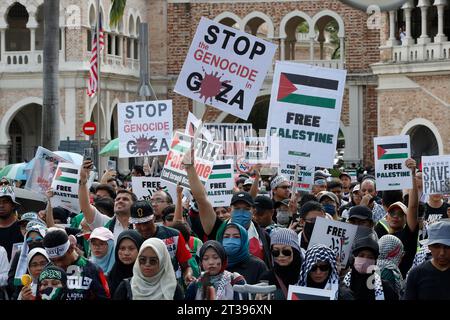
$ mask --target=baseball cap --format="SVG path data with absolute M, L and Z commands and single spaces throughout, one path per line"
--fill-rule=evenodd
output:
M 360 191 L 360 184 L 357 184 L 357 186 L 356 184 L 352 190 L 352 194 L 354 192 Z
M 132 224 L 146 223 L 154 218 L 154 212 L 152 206 L 147 201 L 141 200 L 140 201 L 136 201 L 132 206 L 130 212 L 131 210 L 131 215 L 128 221 Z
M 319 179 L 323 179 L 325 180 L 332 175 L 327 172 L 323 170 L 316 170 L 314 174 L 314 181 Z
M 387 211 L 390 212 L 396 208 L 400 208 L 404 215 L 405 214 L 406 216 L 407 212 L 407 208 L 405 204 L 400 201 L 398 201 L 390 205 Z
M 318 200 L 320 203 L 323 199 L 327 197 L 332 200 L 339 206 L 340 204 L 338 197 L 333 193 L 328 191 L 324 191 L 318 198 Z
M 114 236 L 112 232 L 108 229 L 104 227 L 99 227 L 97 228 L 96 228 L 91 232 L 89 240 L 96 239 L 98 239 L 104 241 L 113 240 L 114 238 Z
M 286 177 L 282 175 L 277 175 L 279 176 L 274 177 L 270 184 L 270 187 L 272 190 L 278 187 L 281 183 L 285 182 L 289 182 L 289 181 Z
M 237 202 L 241 201 L 245 202 L 251 206 L 253 207 L 255 205 L 253 199 L 249 193 L 244 191 L 240 191 L 242 192 L 235 193 L 232 198 L 231 201 L 230 205 L 234 205 Z
M 281 201 L 277 201 L 274 206 L 275 209 L 279 208 L 282 205 L 289 206 L 290 199 L 284 199 Z
M 15 199 L 15 194 L 13 188 L 10 186 L 5 186 L 0 189 L 0 198 L 3 197 L 9 197 L 13 203 L 17 206 L 20 206 L 20 203 L 16 202 Z
M 450 219 L 442 219 L 429 225 L 427 230 L 428 234 L 428 239 L 422 243 L 425 245 L 440 244 L 442 244 L 448 246 L 450 246 Z
M 351 178 L 350 174 L 344 171 L 339 174 L 339 178 L 343 177 L 341 176 L 346 176 L 351 179 Z
M 361 250 L 368 249 L 372 250 L 378 258 L 379 252 L 378 237 L 374 231 L 370 228 L 362 226 L 358 226 L 358 229 L 352 247 L 352 252 L 355 257 Z
M 372 220 L 373 222 L 373 217 L 372 210 L 365 206 L 358 205 L 350 208 L 349 212 L 349 216 L 348 219 L 355 218 L 357 218 L 363 220 Z
M 260 195 L 256 197 L 254 201 L 254 205 L 257 211 L 273 210 L 274 208 L 273 202 L 269 197 L 262 195 Z
M 249 178 L 247 179 L 246 179 L 243 185 L 243 186 L 248 185 L 252 185 L 254 181 L 253 179 Z

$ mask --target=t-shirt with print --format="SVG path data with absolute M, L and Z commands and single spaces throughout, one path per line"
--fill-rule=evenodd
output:
M 437 208 L 435 208 L 431 207 L 428 203 L 425 204 L 424 219 L 427 225 L 428 225 L 436 221 L 440 220 L 444 218 L 448 218 L 447 210 L 450 206 L 448 203 L 444 202 L 441 207 Z
M 170 255 L 171 259 L 177 278 L 180 279 L 182 276 L 180 264 L 190 261 L 189 260 L 192 256 L 186 243 L 183 237 L 179 231 L 175 229 L 169 227 L 163 226 L 157 226 L 157 230 L 154 237 L 162 240 L 165 244 L 167 248 Z
M 109 299 L 111 298 L 107 281 L 103 271 L 96 265 L 85 258 L 81 256 L 73 263 L 75 264 L 69 266 L 66 271 L 67 275 L 67 282 L 68 290 L 66 300 L 94 300 Z

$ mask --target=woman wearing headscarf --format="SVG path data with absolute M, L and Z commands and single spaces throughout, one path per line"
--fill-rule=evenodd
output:
M 339 289 L 339 275 L 337 270 L 336 255 L 334 251 L 325 245 L 319 244 L 315 244 L 306 251 L 305 260 L 302 266 L 298 285 L 301 286 L 321 289 L 330 290 L 336 293 L 336 298 L 342 298 L 338 297 Z
M 67 276 L 65 271 L 61 268 L 54 265 L 50 263 L 44 269 L 39 276 L 38 286 L 38 290 L 36 300 L 65 300 L 67 292 Z
M 354 260 L 350 270 L 345 276 L 343 280 L 343 285 L 351 290 L 351 294 L 355 300 L 398 300 L 398 296 L 393 287 L 389 282 L 382 280 L 376 269 L 377 259 L 379 255 L 379 248 L 376 234 L 371 230 L 367 228 L 368 234 L 362 235 L 357 233 L 357 237 L 354 241 L 352 248 L 352 252 Z
M 249 242 L 247 230 L 237 223 L 230 223 L 222 230 L 218 230 L 217 239 L 223 246 L 227 255 L 228 261 L 226 270 L 239 273 L 243 276 L 248 284 L 254 284 L 258 283 L 261 277 L 267 270 L 265 263 L 260 259 L 251 255 L 249 252 Z
M 200 250 L 200 258 L 202 270 L 204 271 L 200 277 L 188 286 L 186 294 L 186 300 L 239 300 L 239 294 L 233 292 L 233 285 L 243 285 L 246 283 L 244 277 L 237 273 L 233 273 L 226 270 L 227 264 L 227 256 L 224 247 L 217 241 L 212 240 L 205 242 Z M 212 292 L 212 288 L 214 288 L 214 292 Z
M 139 250 L 144 240 L 142 236 L 135 230 L 124 230 L 118 237 L 115 249 L 115 263 L 107 277 L 110 291 L 112 296 L 122 280 L 133 276 L 133 267 L 138 255 Z
M 390 282 L 393 286 L 396 292 L 399 296 L 403 296 L 404 283 L 402 275 L 399 268 L 400 263 L 404 254 L 403 244 L 400 239 L 392 235 L 385 235 L 380 238 L 378 242 L 380 253 L 377 261 L 377 265 L 380 270 L 381 279 Z
M 104 274 L 108 275 L 113 266 L 115 261 L 114 250 L 114 236 L 112 232 L 108 229 L 104 227 L 100 227 L 94 229 L 91 234 L 89 240 L 92 256 L 90 260 L 92 262 L 101 268 Z
M 34 300 L 36 296 L 37 292 L 38 282 L 39 276 L 45 267 L 50 261 L 46 252 L 44 248 L 34 248 L 28 253 L 27 258 L 28 275 L 32 276 L 31 277 L 31 283 L 22 287 L 17 300 Z
M 133 276 L 122 281 L 116 290 L 113 299 L 116 300 L 183 300 L 183 294 L 177 282 L 168 250 L 164 242 L 157 238 L 150 238 L 143 242 L 138 254 L 138 257 L 133 266 Z
M 271 238 L 271 252 L 273 259 L 273 269 L 263 274 L 260 280 L 267 280 L 270 285 L 276 285 L 277 289 L 274 295 L 274 299 L 279 300 L 286 300 L 287 298 L 289 285 L 293 285 L 297 284 L 301 268 L 302 262 L 301 250 L 298 241 L 298 236 L 296 232 L 290 229 L 284 228 L 280 228 L 273 231 L 270 236 Z

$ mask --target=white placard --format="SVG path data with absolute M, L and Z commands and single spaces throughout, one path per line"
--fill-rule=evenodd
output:
M 375 169 L 376 185 L 378 191 L 389 190 L 393 190 L 412 189 L 412 177 L 411 170 L 406 167 L 405 162 L 410 156 L 410 138 L 407 134 L 403 136 L 396 136 L 374 137 L 374 144 Z
M 450 193 L 450 155 L 445 155 L 441 156 L 422 156 L 422 168 L 423 172 L 422 176 L 423 184 L 423 192 L 428 195 L 433 194 L 446 194 Z
M 172 112 L 172 100 L 161 100 L 159 101 L 146 101 L 119 103 L 117 108 L 118 112 L 119 151 L 119 157 L 124 158 L 146 156 L 166 155 L 169 150 L 171 142 L 173 129 Z
M 161 181 L 159 177 L 132 177 L 132 181 L 133 193 L 137 196 L 138 200 L 145 200 L 150 201 L 153 194 L 157 191 L 163 188 Z
M 80 211 L 78 195 L 80 166 L 69 163 L 59 163 L 55 174 L 52 183 L 51 187 L 53 190 L 53 196 L 51 199 L 51 204 L 53 208 L 61 207 L 74 213 L 79 213 Z
M 215 161 L 212 172 L 205 186 L 206 192 L 207 192 L 208 200 L 212 203 L 213 207 L 226 207 L 230 205 L 231 199 L 233 195 L 234 179 L 233 160 L 219 160 Z
M 314 177 L 315 166 L 300 166 L 299 169 L 298 176 L 297 191 L 310 191 L 312 188 Z M 285 176 L 289 180 L 292 186 L 294 181 L 295 165 L 285 163 L 281 163 L 278 169 L 278 174 Z
M 277 61 L 275 66 L 267 127 L 267 135 L 278 135 L 280 139 L 280 160 L 293 164 L 312 165 L 322 167 L 333 167 L 341 115 L 342 100 L 346 76 L 346 70 L 331 69 L 296 63 L 281 61 Z
M 210 105 L 240 118 L 247 120 L 264 80 L 276 50 L 276 45 L 249 34 L 202 17 L 198 26 L 174 89 L 178 93 L 198 102 Z

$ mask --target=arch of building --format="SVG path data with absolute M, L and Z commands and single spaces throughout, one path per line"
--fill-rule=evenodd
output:
M 420 126 L 424 126 L 428 128 L 434 135 L 435 138 L 437 142 L 439 155 L 440 155 L 444 154 L 444 150 L 443 141 L 438 129 L 432 122 L 426 119 L 422 118 L 415 118 L 407 123 L 403 128 L 401 132 L 401 135 L 406 135 L 410 133 L 415 127 Z
M 280 26 L 279 35 L 281 39 L 285 39 L 287 38 L 286 27 L 289 21 L 294 18 L 300 18 L 304 20 L 307 24 L 311 34 L 311 29 L 313 30 L 315 29 L 311 28 L 313 26 L 311 17 L 306 13 L 298 10 L 295 10 L 285 15 L 282 19 L 280 23 Z
M 323 10 L 319 12 L 312 18 L 311 24 L 312 28 L 309 29 L 310 33 L 309 33 L 312 38 L 315 34 L 314 30 L 316 25 L 319 21 L 321 19 L 328 16 L 329 17 L 333 18 L 338 24 L 339 29 L 338 33 L 338 37 L 342 38 L 345 34 L 345 31 L 344 22 L 341 16 L 337 13 L 333 11 L 329 10 Z
M 121 101 L 117 98 L 115 98 L 110 105 L 108 109 L 109 109 L 107 115 L 107 139 L 110 140 L 118 137 L 115 137 L 111 136 L 111 126 L 115 124 L 113 124 L 114 116 L 118 117 L 117 112 L 115 116 L 115 114 L 114 113 L 118 111 L 117 110 L 117 106 L 120 102 Z M 118 134 L 118 132 L 115 133 Z
M 104 106 L 101 102 L 100 107 L 100 121 L 99 125 L 97 122 L 97 129 L 100 124 L 101 132 L 101 139 L 106 139 L 107 135 L 107 133 L 105 129 L 106 127 L 106 118 L 105 113 Z M 95 123 L 98 121 L 97 116 L 97 112 L 95 107 L 97 106 L 97 99 L 93 99 L 90 103 L 89 109 L 87 114 L 88 118 L 87 117 L 86 121 L 91 121 L 93 118 Z
M 242 26 L 242 19 L 238 16 L 235 14 L 231 12 L 225 11 L 215 17 L 214 20 L 216 22 L 221 22 L 224 20 L 231 20 L 238 24 L 239 28 L 243 27 Z M 224 23 L 227 25 L 229 24 Z M 232 26 L 231 24 L 230 26 Z
M 9 108 L 3 116 L 0 121 L 0 145 L 6 145 L 10 141 L 9 128 L 12 121 L 19 111 L 23 108 L 31 104 L 36 104 L 42 106 L 44 100 L 40 97 L 27 97 L 17 102 Z M 61 115 L 59 115 L 60 127 L 64 127 L 64 121 Z
M 267 34 L 267 38 L 271 39 L 274 38 L 274 25 L 271 18 L 265 14 L 259 11 L 253 11 L 243 18 L 240 27 L 242 31 L 245 31 L 245 28 L 248 24 L 257 19 L 257 20 L 264 21 L 255 28 L 255 33 L 260 25 L 265 22 L 267 25 L 268 30 Z

